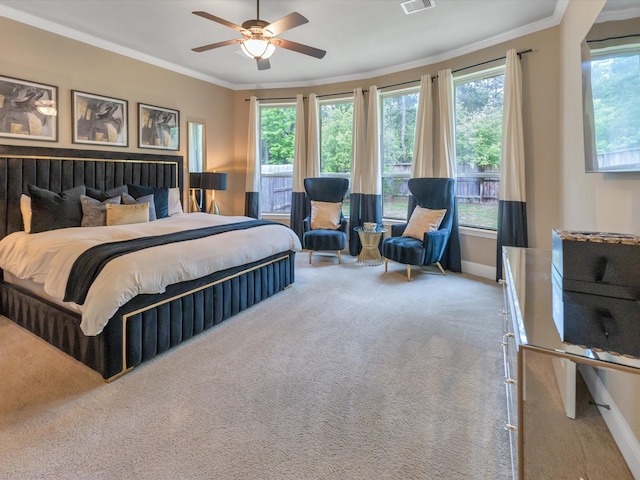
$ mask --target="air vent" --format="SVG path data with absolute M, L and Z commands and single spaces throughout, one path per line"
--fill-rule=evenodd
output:
M 435 0 L 410 0 L 405 2 L 401 3 L 401 5 L 406 15 L 411 14 L 431 8 L 435 7 Z

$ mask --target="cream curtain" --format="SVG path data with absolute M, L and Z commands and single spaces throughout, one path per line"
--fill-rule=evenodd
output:
M 320 151 L 319 110 L 320 112 L 318 98 L 316 94 L 310 94 L 308 100 L 308 124 L 307 147 L 307 156 L 305 177 L 320 177 Z
M 498 216 L 497 249 L 497 261 L 496 280 L 502 279 L 502 246 L 509 246 L 528 247 L 526 205 L 524 137 L 522 115 L 522 76 L 521 67 L 518 55 L 515 49 L 511 49 L 507 52 L 504 88 L 503 132 L 502 139 L 500 178 L 500 192 Z
M 453 81 L 450 69 L 438 71 L 439 124 L 440 132 L 438 140 L 439 152 L 437 169 L 433 168 L 435 176 L 445 178 L 445 177 L 454 178 L 456 170 L 455 161 L 454 111 L 453 96 Z
M 245 187 L 245 215 L 256 218 L 261 218 L 261 212 L 259 199 L 260 191 L 260 163 L 258 139 L 257 138 L 259 116 L 258 113 L 258 102 L 257 97 L 253 96 L 250 99 L 249 121 L 248 126 L 247 155 L 246 186 Z
M 413 178 L 428 177 L 434 177 L 433 166 L 433 115 L 432 82 L 430 74 L 426 74 L 421 77 L 418 108 L 416 122 L 416 131 L 414 143 L 414 151 L 411 175 Z
M 380 157 L 379 114 L 378 116 L 379 95 L 377 86 L 370 86 L 369 91 L 369 97 L 366 118 L 365 117 L 364 102 L 361 89 L 356 89 L 354 93 L 354 116 L 352 174 L 352 187 L 350 199 L 350 224 L 349 247 L 350 255 L 358 255 L 361 247 L 359 237 L 353 229 L 365 222 L 375 222 L 381 225 L 382 219 L 382 187 Z

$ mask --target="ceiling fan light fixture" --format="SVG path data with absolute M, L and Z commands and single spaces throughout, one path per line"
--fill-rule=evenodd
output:
M 252 38 L 241 41 L 241 48 L 244 54 L 253 59 L 267 59 L 271 57 L 275 51 L 275 46 L 268 40 L 263 38 L 259 39 L 253 38 Z

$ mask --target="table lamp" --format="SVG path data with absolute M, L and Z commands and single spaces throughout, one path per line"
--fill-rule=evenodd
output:
M 226 189 L 227 173 L 207 172 L 203 172 L 201 178 L 200 187 L 204 190 L 212 190 L 212 200 L 208 212 L 219 215 L 220 213 L 218 206 L 215 199 L 215 191 L 218 190 L 222 191 Z
M 189 188 L 190 188 L 191 195 L 190 212 L 197 212 L 201 211 L 201 207 L 200 202 L 202 196 L 201 193 L 201 178 L 202 174 L 198 172 L 190 172 L 189 180 L 190 180 Z M 195 192 L 200 189 L 200 196 Z

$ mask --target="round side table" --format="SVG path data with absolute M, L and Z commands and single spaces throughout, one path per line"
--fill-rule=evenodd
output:
M 367 230 L 360 226 L 353 228 L 358 233 L 362 246 L 362 248 L 358 256 L 357 263 L 358 265 L 369 266 L 377 266 L 383 264 L 383 259 L 378 248 L 382 235 L 387 231 L 385 228 L 379 227 L 373 230 Z

